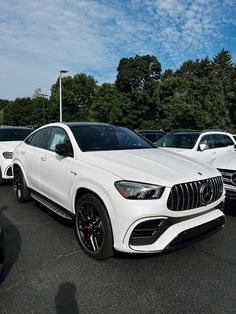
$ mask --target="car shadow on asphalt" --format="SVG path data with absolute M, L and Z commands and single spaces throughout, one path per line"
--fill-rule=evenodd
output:
M 227 215 L 236 217 L 236 201 L 226 201 L 224 209 L 224 213 Z
M 5 252 L 4 265 L 2 271 L 0 275 L 0 284 L 5 280 L 9 273 L 11 269 L 17 260 L 21 249 L 21 238 L 20 233 L 16 226 L 2 213 L 8 209 L 7 205 L 2 207 L 0 207 L 0 215 L 2 216 L 4 233 L 4 244 Z
M 59 289 L 55 298 L 56 308 L 56 313 L 59 314 L 66 314 L 68 313 L 79 314 L 79 308 L 76 299 L 76 287 L 73 283 L 69 282 L 65 282 L 60 285 Z

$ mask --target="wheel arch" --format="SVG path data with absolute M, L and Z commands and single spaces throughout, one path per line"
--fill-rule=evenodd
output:
M 99 199 L 105 208 L 107 212 L 109 218 L 109 216 L 110 216 L 107 210 L 106 202 L 104 202 L 104 201 L 100 195 L 92 189 L 87 187 L 81 187 L 77 189 L 76 194 L 74 201 L 74 212 L 76 208 L 76 203 L 78 202 L 79 198 L 80 198 L 84 195 L 88 193 L 88 194 L 92 194 L 94 196 Z
M 28 187 L 28 179 L 26 175 L 25 171 L 23 167 L 20 163 L 16 162 L 12 164 L 12 168 L 13 176 L 14 178 L 14 172 L 16 168 L 20 168 L 24 176 L 24 178 L 26 182 L 26 183 Z
M 76 194 L 74 200 L 74 205 L 73 203 L 74 209 L 74 214 L 76 209 L 76 204 L 81 197 L 86 194 L 91 194 L 97 198 L 103 205 L 109 220 L 113 236 L 113 244 L 114 242 L 114 234 L 113 229 L 112 218 L 110 212 L 108 211 L 108 207 L 109 209 L 111 205 L 108 203 L 110 203 L 107 198 L 104 202 L 104 198 L 101 197 L 98 193 L 98 192 L 93 189 L 92 189 L 89 187 L 79 187 L 76 192 Z

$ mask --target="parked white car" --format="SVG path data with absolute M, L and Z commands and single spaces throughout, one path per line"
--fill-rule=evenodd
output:
M 28 128 L 18 127 L 4 126 L 0 127 L 0 184 L 3 184 L 5 180 L 13 179 L 11 164 L 12 163 L 12 159 L 14 148 L 30 134 L 32 130 Z
M 235 140 L 232 134 L 226 132 L 220 131 L 209 130 L 207 131 L 174 131 L 169 133 L 157 142 L 156 145 L 159 148 L 182 154 L 189 157 L 206 163 L 230 151 L 234 151 Z
M 222 178 L 219 172 L 211 166 L 191 160 L 185 157 L 158 149 L 151 143 L 135 133 L 127 129 L 106 124 L 92 123 L 57 123 L 47 125 L 36 130 L 22 143 L 15 148 L 13 160 L 14 189 L 17 200 L 21 202 L 26 201 L 31 197 L 65 218 L 74 218 L 77 237 L 81 246 L 90 257 L 97 259 L 104 259 L 113 255 L 113 249 L 124 252 L 136 253 L 147 252 L 158 252 L 168 249 L 218 230 L 224 226 L 225 220 L 222 210 L 225 196 Z
M 216 159 L 212 161 L 212 165 L 220 171 L 223 177 L 224 186 L 226 191 L 226 197 L 229 199 L 236 200 L 236 151 L 234 151 L 223 155 Z

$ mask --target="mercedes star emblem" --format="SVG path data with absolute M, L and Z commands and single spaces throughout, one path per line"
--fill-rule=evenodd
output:
M 203 205 L 207 205 L 211 202 L 213 195 L 212 185 L 208 182 L 204 182 L 201 187 L 200 190 L 200 194 L 201 204 Z

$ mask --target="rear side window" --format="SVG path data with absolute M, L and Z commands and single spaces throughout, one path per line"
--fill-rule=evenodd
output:
M 225 146 L 228 146 L 235 145 L 235 144 L 231 138 L 227 135 L 223 135 L 224 140 L 225 142 Z
M 30 145 L 33 146 L 41 148 L 46 149 L 48 148 L 48 144 L 49 138 L 51 132 L 51 128 L 44 128 L 31 135 L 30 137 L 26 139 L 25 143 Z
M 213 134 L 214 147 L 217 148 L 228 146 L 227 144 L 226 146 L 226 142 L 224 138 L 223 134 Z

